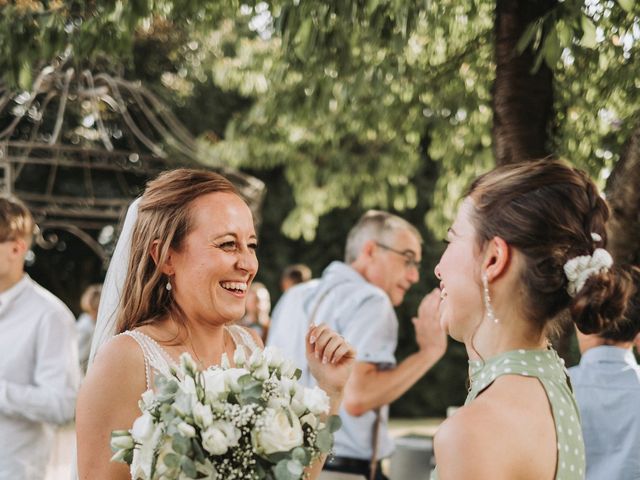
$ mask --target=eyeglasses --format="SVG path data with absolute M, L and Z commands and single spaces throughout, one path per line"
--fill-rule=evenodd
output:
M 420 261 L 416 260 L 414 252 L 408 251 L 401 251 L 379 242 L 376 242 L 376 245 L 384 249 L 397 254 L 404 257 L 405 263 L 405 268 L 412 268 L 416 270 L 420 270 L 421 265 Z

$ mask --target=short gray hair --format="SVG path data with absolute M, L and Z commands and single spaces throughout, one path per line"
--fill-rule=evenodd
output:
M 396 215 L 384 211 L 376 210 L 367 210 L 349 232 L 346 243 L 345 252 L 345 263 L 351 263 L 355 261 L 361 252 L 366 242 L 372 240 L 380 242 L 388 241 L 392 235 L 401 230 L 409 230 L 422 244 L 422 237 L 419 231 L 410 223 L 404 219 Z

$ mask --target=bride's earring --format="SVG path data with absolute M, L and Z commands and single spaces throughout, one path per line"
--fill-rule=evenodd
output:
M 485 309 L 487 313 L 487 317 L 495 323 L 499 323 L 499 319 L 496 317 L 495 313 L 491 304 L 491 300 L 489 292 L 488 278 L 486 272 L 482 273 L 483 293 L 483 297 Z
M 172 289 L 172 285 L 170 279 L 168 279 L 165 287 L 168 292 L 169 290 L 169 293 Z

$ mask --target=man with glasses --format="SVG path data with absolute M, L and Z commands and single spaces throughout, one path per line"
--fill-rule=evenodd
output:
M 33 281 L 24 271 L 24 261 L 31 244 L 35 226 L 30 213 L 20 201 L 12 197 L 0 197 L 0 352 L 0 466 L 0 479 L 23 480 L 44 479 L 53 439 L 52 425 L 65 423 L 73 419 L 76 396 L 80 375 L 74 317 L 67 307 L 57 298 Z
M 273 312 L 272 328 L 266 344 L 281 348 L 287 357 L 292 358 L 303 371 L 302 382 L 306 385 L 314 384 L 306 366 L 304 339 L 310 323 L 324 323 L 345 337 L 357 350 L 357 363 L 346 387 L 341 417 L 344 426 L 336 433 L 334 455 L 327 460 L 325 469 L 363 475 L 369 478 L 384 479 L 379 467 L 379 460 L 393 454 L 393 444 L 387 430 L 388 405 L 407 391 L 439 360 L 446 350 L 446 336 L 440 327 L 437 317 L 439 294 L 437 290 L 425 296 L 413 321 L 419 350 L 398 364 L 395 357 L 398 335 L 398 321 L 393 308 L 401 304 L 408 289 L 419 280 L 422 238 L 416 228 L 402 218 L 386 212 L 370 210 L 364 214 L 348 234 L 344 262 L 334 261 L 324 271 L 321 278 L 293 287 L 283 295 Z

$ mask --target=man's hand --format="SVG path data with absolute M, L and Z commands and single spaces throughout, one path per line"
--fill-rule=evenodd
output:
M 418 311 L 418 316 L 412 319 L 416 333 L 416 341 L 421 352 L 426 353 L 437 359 L 443 356 L 447 348 L 447 336 L 441 327 L 438 314 L 440 303 L 440 290 L 437 288 L 424 297 L 419 306 Z

